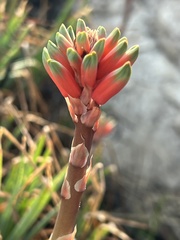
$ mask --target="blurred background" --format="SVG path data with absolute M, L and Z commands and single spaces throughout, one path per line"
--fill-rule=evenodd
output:
M 140 44 L 140 55 L 133 68 L 131 80 L 123 91 L 108 102 L 103 108 L 106 114 L 102 120 L 104 129 L 109 122 L 112 128 L 112 133 L 105 138 L 101 135 L 97 136 L 93 149 L 94 153 L 93 167 L 86 193 L 83 199 L 80 214 L 78 220 L 77 240 L 96 240 L 100 239 L 111 240 L 121 239 L 128 240 L 178 240 L 180 235 L 180 103 L 180 26 L 180 5 L 179 0 L 150 0 L 101 0 L 97 1 L 93 0 L 26 0 L 0 0 L 0 155 L 0 239 L 6 240 L 17 239 L 29 240 L 48 239 L 53 227 L 58 208 L 59 198 L 59 191 L 65 173 L 73 132 L 73 125 L 63 98 L 44 70 L 41 60 L 42 49 L 46 44 L 48 39 L 54 41 L 54 37 L 62 21 L 67 27 L 70 23 L 74 28 L 77 18 L 83 18 L 91 28 L 96 28 L 100 25 L 104 26 L 109 34 L 115 26 L 120 28 L 122 35 L 128 38 L 130 47 L 135 44 Z

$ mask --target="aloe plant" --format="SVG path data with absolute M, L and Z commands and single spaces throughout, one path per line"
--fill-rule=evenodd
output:
M 127 38 L 120 38 L 120 31 L 117 27 L 106 37 L 106 29 L 100 26 L 96 31 L 89 28 L 82 19 L 78 19 L 75 33 L 70 25 L 67 29 L 63 23 L 56 34 L 56 44 L 49 41 L 47 45 L 43 50 L 42 60 L 46 70 L 64 97 L 67 103 L 69 111 L 75 126 L 75 131 L 72 143 L 67 172 L 61 190 L 61 202 L 59 211 L 53 232 L 49 240 L 69 240 L 75 238 L 76 230 L 76 220 L 83 192 L 86 190 L 86 185 L 91 167 L 91 159 L 92 161 L 91 148 L 94 134 L 98 127 L 99 120 L 101 113 L 100 106 L 104 104 L 117 93 L 120 92 L 127 83 L 131 74 L 131 67 L 138 55 L 139 49 L 137 45 L 127 50 Z

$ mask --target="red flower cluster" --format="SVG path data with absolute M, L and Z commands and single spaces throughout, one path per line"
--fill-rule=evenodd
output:
M 106 32 L 105 28 L 101 26 L 94 30 L 87 27 L 82 19 L 78 19 L 76 30 L 75 34 L 71 25 L 67 28 L 62 24 L 59 30 L 56 34 L 56 46 L 53 42 L 49 41 L 47 45 L 43 50 L 43 62 L 46 70 L 64 97 L 65 97 L 72 115 L 76 115 L 81 114 L 88 109 L 92 109 L 94 105 L 98 106 L 105 103 L 125 86 L 129 79 L 131 74 L 131 66 L 137 58 L 139 50 L 139 47 L 136 45 L 127 50 L 128 46 L 128 42 L 126 37 L 120 38 L 120 30 L 116 27 L 106 38 Z

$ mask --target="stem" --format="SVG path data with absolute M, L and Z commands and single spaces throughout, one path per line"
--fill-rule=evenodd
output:
M 90 157 L 88 157 L 88 161 L 84 167 L 81 167 L 73 166 L 70 162 L 67 171 L 66 179 L 69 183 L 70 187 L 70 198 L 66 199 L 62 197 L 59 211 L 54 228 L 52 235 L 50 239 L 55 240 L 59 237 L 72 233 L 76 224 L 76 219 L 79 208 L 80 207 L 81 199 L 83 192 L 84 191 L 78 192 L 76 191 L 74 187 L 76 183 L 86 175 L 86 171 L 90 164 Z M 79 116 L 78 119 L 78 123 L 75 123 L 75 129 L 74 138 L 72 143 L 72 147 L 76 147 L 79 144 L 84 143 L 84 144 L 90 154 L 90 151 L 94 132 L 91 127 L 89 127 L 85 126 L 81 121 Z

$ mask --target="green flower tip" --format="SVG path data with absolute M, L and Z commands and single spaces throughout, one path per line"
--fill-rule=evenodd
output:
M 59 32 L 57 32 L 55 36 L 56 42 L 57 44 L 61 44 L 62 40 L 62 34 Z
M 106 36 L 106 30 L 103 26 L 99 26 L 97 29 L 97 33 L 99 38 L 105 38 Z
M 75 36 L 74 31 L 71 25 L 67 28 L 67 30 L 70 36 L 73 41 L 75 40 Z
M 121 33 L 119 29 L 119 28 L 116 27 L 110 34 L 109 37 L 112 38 L 113 41 L 116 42 L 118 41 L 121 35 Z
M 55 54 L 58 50 L 57 46 L 50 40 L 49 40 L 47 44 L 47 48 L 50 54 Z
M 131 64 L 130 62 L 126 62 L 122 67 L 116 70 L 117 72 L 116 76 L 114 80 L 117 81 L 128 81 L 131 75 Z
M 117 58 L 119 55 L 119 57 L 123 55 L 126 51 L 128 46 L 128 43 L 126 39 L 124 39 L 124 40 L 119 42 L 117 46 L 116 53 Z
M 64 24 L 62 24 L 59 29 L 59 33 L 63 35 L 70 43 L 73 43 L 73 40 L 75 39 L 71 38 L 71 36 L 66 28 Z
M 129 49 L 126 53 L 129 57 L 129 59 L 131 62 L 132 65 L 136 60 L 139 54 L 139 45 L 135 45 Z
M 60 47 L 65 46 L 68 41 L 66 37 L 59 32 L 57 32 L 55 36 L 56 42 L 58 47 Z
M 59 76 L 63 75 L 60 73 L 62 73 L 61 68 L 61 64 L 55 60 L 51 59 L 50 60 L 49 58 L 47 62 L 49 67 L 53 74 L 57 75 L 61 75 Z
M 42 55 L 43 63 L 44 61 L 47 62 L 50 60 L 51 60 L 51 58 L 49 54 L 48 50 L 45 46 L 43 49 Z
M 83 66 L 85 70 L 89 68 L 95 68 L 97 66 L 98 62 L 98 60 L 97 55 L 95 51 L 91 52 L 91 53 L 86 55 L 84 58 L 83 62 Z
M 79 58 L 77 52 L 72 48 L 68 48 L 67 51 L 67 55 L 69 62 L 77 62 L 77 61 Z
M 76 29 L 76 33 L 79 33 L 77 32 L 81 31 L 79 32 L 86 31 L 86 25 L 83 19 L 78 19 L 77 22 Z
M 59 32 L 63 35 L 67 33 L 67 32 L 66 28 L 64 24 L 61 24 L 60 29 L 59 27 Z
M 86 32 L 84 30 L 83 32 L 79 32 L 77 35 L 77 36 L 76 40 L 78 44 L 82 44 L 87 42 L 88 37 Z
M 128 44 L 128 40 L 127 37 L 123 37 L 119 39 L 118 43 L 123 42 L 121 41 L 126 41 Z
M 104 49 L 105 42 L 105 38 L 102 38 L 96 42 L 93 48 L 94 51 L 98 52 L 102 52 Z
M 93 52 L 94 50 L 97 54 L 98 58 L 99 61 L 103 53 L 105 44 L 105 38 L 102 38 L 98 40 L 95 44 L 92 50 Z

